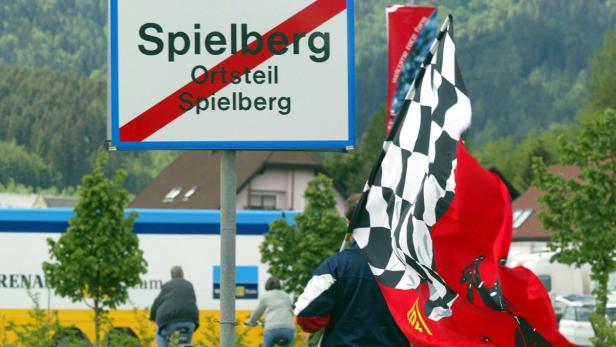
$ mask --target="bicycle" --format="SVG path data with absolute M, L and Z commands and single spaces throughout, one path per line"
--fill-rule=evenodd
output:
M 287 347 L 291 346 L 291 342 L 285 337 L 277 337 L 273 339 L 273 346 L 276 347 Z M 256 322 L 258 326 L 264 327 L 264 322 L 260 320 Z M 244 325 L 250 327 L 251 325 L 244 321 Z M 260 345 L 259 343 L 259 347 L 263 346 L 262 342 Z
M 167 337 L 167 341 L 169 346 L 182 347 L 193 347 L 191 341 L 190 330 L 185 327 L 180 327 L 175 330 Z

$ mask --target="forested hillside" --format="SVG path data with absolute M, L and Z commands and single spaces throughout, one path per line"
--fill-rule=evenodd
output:
M 547 128 L 552 122 L 566 122 L 573 119 L 581 106 L 587 74 L 588 58 L 601 48 L 605 31 L 616 27 L 616 2 L 607 0 L 474 0 L 470 1 L 443 0 L 426 2 L 435 4 L 439 9 L 440 23 L 445 15 L 450 13 L 454 16 L 456 45 L 460 67 L 470 94 L 473 108 L 473 124 L 471 130 L 471 139 L 478 146 L 490 139 L 512 136 L 515 142 L 522 140 L 531 128 Z M 359 23 L 357 53 L 358 98 L 360 102 L 358 109 L 360 128 L 367 123 L 366 117 L 374 113 L 386 98 L 386 65 L 385 61 L 386 53 L 383 9 L 390 1 L 385 0 L 361 1 L 356 9 Z
M 99 76 L 103 76 L 106 60 L 106 48 L 107 0 L 13 0 L 0 2 L 0 64 L 15 64 L 36 67 L 47 67 L 55 69 L 79 71 L 88 76 L 93 73 Z
M 106 20 L 107 0 L 17 0 L 0 2 L 0 153 L 12 153 L 0 156 L 0 185 L 12 181 L 35 187 L 55 186 L 62 188 L 78 185 L 80 177 L 88 170 L 105 137 L 106 95 Z M 473 124 L 470 139 L 475 148 L 481 148 L 492 140 L 503 139 L 496 143 L 514 145 L 524 140 L 531 129 L 544 129 L 555 123 L 568 122 L 575 118 L 585 97 L 589 58 L 601 48 L 605 31 L 616 27 L 616 2 L 612 0 L 439 0 L 426 3 L 438 6 L 441 19 L 450 12 L 454 17 L 459 62 L 473 103 Z M 384 8 L 390 1 L 382 0 L 356 1 L 356 55 L 358 138 L 386 100 L 386 49 Z M 128 171 L 127 186 L 133 192 L 137 192 L 176 154 L 167 152 L 141 152 L 137 153 L 113 153 L 112 158 L 113 167 L 125 167 Z M 18 172 L 32 172 L 35 166 L 40 174 L 24 175 Z

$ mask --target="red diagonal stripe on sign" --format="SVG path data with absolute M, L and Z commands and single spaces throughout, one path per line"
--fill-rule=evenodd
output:
M 196 96 L 208 97 L 231 83 L 230 79 L 223 83 L 220 79 L 214 83 L 209 83 L 200 85 L 191 81 L 130 121 L 120 128 L 120 141 L 133 142 L 143 140 L 151 135 L 186 112 L 179 107 L 179 95 L 184 92 L 189 92 Z M 294 43 L 294 32 L 310 32 L 345 9 L 347 0 L 317 0 L 263 35 L 262 42 L 266 42 L 273 32 L 284 32 L 290 41 L 288 46 Z M 230 56 L 209 70 L 220 70 L 224 68 L 228 71 L 237 70 L 242 71 L 242 76 L 246 68 L 250 69 L 254 68 L 273 56 L 272 52 L 264 48 L 257 55 L 243 54 L 241 50 Z M 252 42 L 249 46 L 253 49 L 257 42 Z

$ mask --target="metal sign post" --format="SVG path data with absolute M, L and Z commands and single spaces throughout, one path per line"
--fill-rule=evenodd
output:
M 236 243 L 236 168 L 235 162 L 236 152 L 232 150 L 227 150 L 221 152 L 221 193 L 220 197 L 221 205 L 221 219 L 220 223 L 221 241 L 221 271 L 220 298 L 221 302 L 220 307 L 221 310 L 220 315 L 220 346 L 225 347 L 235 347 L 235 271 L 236 261 L 235 257 Z
M 109 0 L 109 87 L 108 146 L 120 150 L 193 150 L 198 149 L 221 150 L 221 281 L 220 285 L 221 317 L 221 347 L 235 346 L 235 281 L 236 188 L 235 150 L 334 150 L 348 149 L 355 144 L 354 0 L 326 0 L 302 1 L 270 0 L 258 2 L 247 0 L 184 0 L 180 3 L 166 0 Z

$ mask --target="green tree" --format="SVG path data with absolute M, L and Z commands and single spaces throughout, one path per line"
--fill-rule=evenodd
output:
M 599 284 L 594 291 L 598 301 L 593 316 L 593 321 L 597 335 L 595 341 L 596 346 L 616 346 L 616 333 L 606 320 L 608 293 L 607 285 L 610 273 L 616 270 L 616 202 L 616 138 L 613 133 L 616 128 L 616 112 L 608 110 L 595 119 L 583 120 L 580 134 L 576 141 L 563 142 L 562 147 L 565 163 L 578 166 L 580 170 L 579 177 L 572 179 L 565 179 L 561 176 L 547 172 L 547 168 L 540 159 L 535 159 L 534 165 L 535 175 L 535 184 L 545 193 L 540 199 L 543 209 L 539 216 L 544 227 L 554 232 L 549 244 L 550 248 L 557 252 L 555 260 L 567 264 L 581 265 L 587 263 L 591 265 L 592 277 Z
M 346 222 L 336 209 L 335 193 L 332 187 L 332 180 L 324 175 L 319 174 L 309 182 L 304 194 L 307 203 L 302 213 L 295 216 L 296 224 L 294 228 L 284 219 L 275 220 L 270 226 L 270 231 L 266 234 L 263 242 L 260 246 L 261 261 L 269 265 L 269 272 L 282 280 L 285 290 L 299 295 L 309 280 L 314 269 L 327 257 L 335 253 L 340 245 L 346 229 Z
M 136 214 L 132 213 L 128 218 L 124 218 L 124 210 L 129 198 L 128 193 L 122 186 L 125 175 L 124 171 L 117 171 L 112 179 L 107 177 L 103 171 L 108 161 L 107 152 L 101 151 L 91 174 L 84 176 L 79 192 L 79 200 L 75 208 L 75 215 L 70 220 L 68 230 L 56 241 L 48 239 L 50 262 L 44 262 L 43 267 L 47 281 L 57 294 L 69 298 L 74 301 L 83 301 L 93 309 L 96 335 L 96 346 L 100 346 L 101 317 L 108 309 L 112 309 L 128 300 L 128 288 L 139 284 L 141 274 L 145 273 L 147 264 L 139 247 L 138 237 L 132 231 Z
M 1 345 L 5 347 L 54 347 L 60 345 L 71 347 L 86 347 L 87 343 L 76 335 L 74 330 L 65 328 L 61 325 L 56 311 L 50 312 L 41 309 L 40 304 L 39 296 L 28 290 L 28 294 L 33 304 L 33 308 L 28 312 L 29 322 L 24 324 L 18 324 L 10 320 L 4 330 L 0 332 L 5 334 L 10 333 L 14 334 L 15 338 L 12 342 L 8 342 L 8 338 L 4 336 L 0 339 Z
M 7 186 L 12 179 L 17 181 L 14 183 L 29 186 L 49 188 L 57 185 L 61 179 L 61 174 L 48 164 L 36 154 L 28 152 L 24 147 L 17 145 L 14 141 L 6 142 L 0 141 L 0 185 Z
M 324 165 L 336 184 L 337 188 L 346 196 L 362 190 L 376 161 L 382 149 L 383 142 L 385 138 L 385 119 L 386 111 L 383 105 L 373 116 L 367 128 L 362 137 L 357 149 L 349 153 L 341 154 L 333 154 L 325 160 Z
M 590 76 L 587 87 L 588 91 L 588 98 L 584 108 L 584 114 L 591 114 L 601 112 L 607 108 L 616 109 L 616 64 L 614 63 L 616 60 L 616 30 L 605 33 L 604 46 L 597 54 L 593 56 L 590 62 Z

